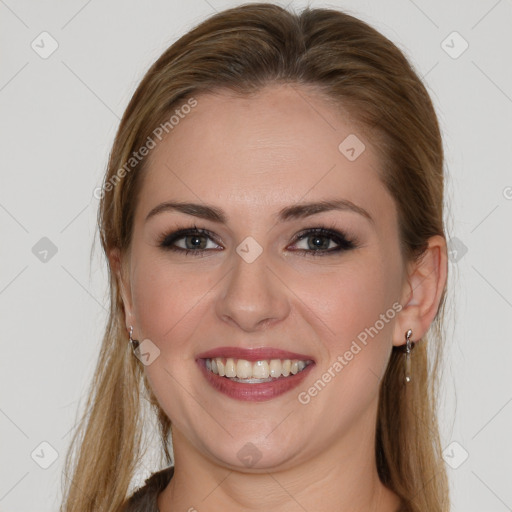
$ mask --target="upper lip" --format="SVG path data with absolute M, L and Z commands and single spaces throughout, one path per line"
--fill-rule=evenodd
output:
M 306 361 L 310 360 L 314 362 L 314 358 L 308 355 L 297 353 L 275 348 L 267 347 L 251 348 L 231 347 L 226 346 L 215 348 L 197 355 L 198 359 L 228 358 L 241 359 L 252 361 L 275 359 L 294 359 Z

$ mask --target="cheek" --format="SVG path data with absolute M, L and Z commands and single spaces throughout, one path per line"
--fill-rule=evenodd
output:
M 150 339 L 160 347 L 168 350 L 181 349 L 185 342 L 184 333 L 191 334 L 191 326 L 197 324 L 196 312 L 201 306 L 201 299 L 212 285 L 204 274 L 191 272 L 183 266 L 171 264 L 162 257 L 142 258 L 140 260 L 139 271 L 134 272 L 132 278 L 132 288 L 135 318 L 141 335 Z M 165 342 L 170 339 L 174 340 L 172 344 Z M 196 322 L 191 321 L 195 318 Z
M 350 363 L 351 371 L 360 371 L 355 368 L 374 368 L 376 373 L 380 374 L 387 361 L 391 347 L 391 339 L 396 309 L 399 289 L 398 266 L 385 264 L 384 261 L 367 254 L 366 257 L 355 257 L 351 263 L 325 274 L 316 274 L 314 279 L 303 280 L 300 285 L 294 285 L 294 290 L 304 303 L 310 311 L 309 322 L 313 322 L 322 333 L 322 340 L 327 351 L 329 363 L 335 361 L 337 357 L 351 351 L 348 357 L 360 363 Z
M 319 416 L 333 436 L 341 435 L 378 397 L 379 385 L 386 369 L 392 346 L 392 331 L 397 310 L 392 308 L 396 300 L 398 287 L 396 280 L 399 267 L 387 264 L 372 254 L 366 253 L 329 273 L 317 274 L 314 279 L 308 279 L 302 282 L 300 288 L 294 290 L 304 303 L 303 314 L 308 310 L 308 323 L 313 326 L 325 350 L 325 354 L 317 371 L 316 378 L 308 387 L 300 390 L 299 400 L 308 413 L 303 420 L 304 429 L 316 427 Z
M 326 316 L 335 328 L 332 330 L 343 332 L 347 329 L 359 326 L 371 320 L 375 321 L 382 309 L 390 307 L 389 300 L 394 296 L 391 273 L 379 263 L 369 264 L 362 261 L 357 264 L 344 267 L 323 276 L 316 275 L 314 279 L 308 280 L 301 293 L 308 296 L 317 311 Z
M 201 329 L 201 323 L 205 315 L 202 299 L 213 285 L 204 273 L 192 271 L 192 266 L 187 269 L 180 265 L 172 264 L 160 257 L 146 257 L 142 255 L 139 259 L 139 270 L 132 273 L 132 286 L 134 313 L 140 338 L 151 340 L 159 349 L 159 355 L 151 364 L 143 367 L 151 387 L 160 405 L 174 424 L 184 426 L 195 423 L 193 410 L 187 404 L 191 396 L 182 390 L 189 390 L 192 394 L 198 374 L 191 370 L 191 363 L 195 349 L 192 340 L 197 329 Z

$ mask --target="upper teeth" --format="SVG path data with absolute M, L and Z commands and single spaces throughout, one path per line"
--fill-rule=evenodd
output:
M 249 378 L 264 379 L 271 377 L 276 378 L 282 376 L 286 377 L 292 374 L 296 374 L 304 369 L 311 361 L 286 359 L 286 360 L 275 359 L 267 360 L 261 360 L 253 362 L 247 360 L 230 358 L 214 358 L 212 359 L 206 359 L 206 365 L 207 369 L 220 376 L 234 378 L 251 379 Z

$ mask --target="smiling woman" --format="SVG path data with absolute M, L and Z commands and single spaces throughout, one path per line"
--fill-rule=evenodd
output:
M 401 52 L 388 39 L 358 19 L 334 10 L 308 9 L 297 15 L 270 4 L 252 4 L 217 13 L 173 44 L 148 71 L 125 111 L 112 151 L 104 183 L 111 184 L 134 154 L 146 154 L 100 195 L 99 228 L 110 271 L 110 315 L 87 409 L 68 456 L 62 512 L 95 511 L 259 510 L 285 512 L 294 510 L 448 512 L 448 485 L 440 447 L 436 403 L 437 369 L 442 353 L 441 323 L 446 289 L 447 257 L 443 217 L 443 147 L 436 116 L 425 88 Z M 163 463 L 136 493 L 130 485 L 146 443 L 144 405 L 149 403 L 159 425 Z

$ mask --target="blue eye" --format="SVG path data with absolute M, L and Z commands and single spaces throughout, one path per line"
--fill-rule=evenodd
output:
M 303 240 L 307 242 L 307 248 L 290 249 L 294 252 L 299 252 L 308 256 L 325 256 L 353 249 L 357 247 L 356 242 L 348 237 L 343 233 L 334 229 L 328 229 L 321 227 L 306 230 L 298 234 L 295 239 L 294 244 Z M 220 245 L 214 242 L 215 238 L 213 234 L 205 229 L 194 226 L 193 228 L 184 228 L 165 235 L 161 239 L 158 244 L 162 249 L 177 252 L 185 255 L 202 256 L 206 251 L 213 250 L 219 250 Z M 212 246 L 207 247 L 210 241 Z M 334 241 L 335 247 L 331 246 Z

